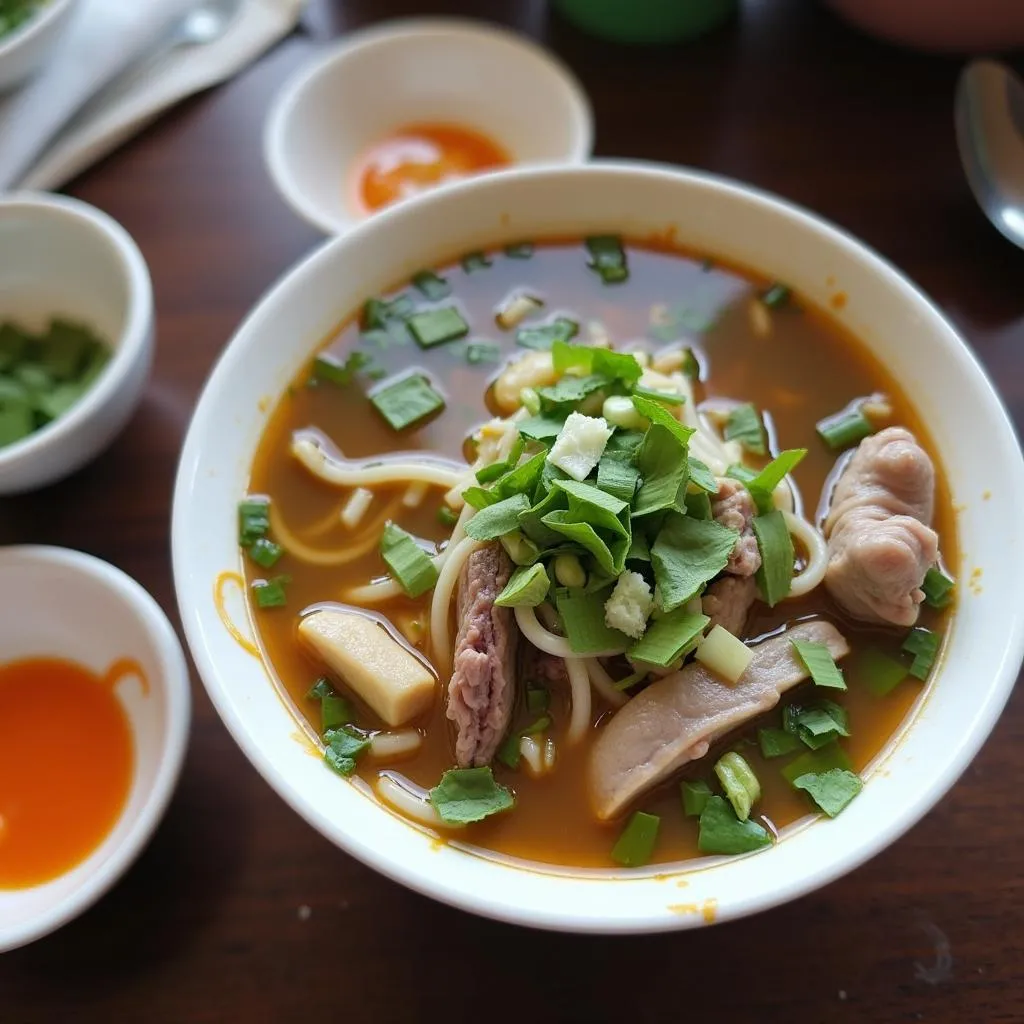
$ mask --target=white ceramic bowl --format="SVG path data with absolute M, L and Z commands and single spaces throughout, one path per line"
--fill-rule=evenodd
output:
M 479 22 L 439 18 L 393 22 L 353 33 L 302 70 L 284 86 L 269 112 L 264 137 L 264 155 L 271 177 L 284 198 L 301 217 L 328 233 L 342 233 L 367 215 L 356 203 L 348 179 L 354 163 L 369 145 L 395 129 L 413 123 L 452 123 L 481 131 L 503 145 L 516 163 L 580 163 L 589 157 L 592 144 L 592 116 L 587 98 L 572 73 L 546 51 L 518 34 Z
M 742 185 L 701 174 L 635 164 L 594 164 L 577 168 L 526 169 L 487 177 L 397 207 L 322 247 L 283 278 L 242 324 L 210 378 L 186 439 L 175 493 L 172 540 L 175 582 L 186 635 L 209 693 L 234 737 L 262 774 L 297 811 L 341 848 L 396 880 L 446 902 L 484 915 L 546 928 L 601 932 L 636 932 L 677 929 L 745 915 L 793 898 L 842 875 L 897 839 L 946 792 L 979 749 L 1010 694 L 1024 651 L 1024 610 L 1018 597 L 1024 554 L 1019 518 L 1024 502 L 1024 463 L 1005 411 L 974 357 L 939 311 L 897 270 L 843 232 L 797 207 Z M 977 572 L 981 586 L 964 587 L 941 668 L 903 735 L 870 770 L 863 794 L 838 818 L 788 830 L 777 846 L 753 856 L 638 872 L 566 873 L 513 867 L 445 845 L 439 848 L 425 835 L 331 774 L 297 740 L 295 723 L 260 664 L 233 641 L 217 617 L 211 582 L 223 570 L 239 570 L 235 506 L 246 490 L 252 456 L 272 406 L 256 399 L 280 394 L 319 342 L 364 299 L 429 265 L 477 247 L 521 239 L 618 231 L 637 238 L 668 230 L 698 250 L 775 275 L 824 308 L 837 287 L 849 297 L 841 317 L 911 393 L 942 455 L 958 513 L 963 579 Z
M 55 315 L 87 324 L 114 347 L 112 359 L 82 398 L 63 416 L 19 442 L 0 448 L 0 495 L 34 489 L 68 475 L 104 449 L 122 429 L 139 402 L 151 367 L 154 337 L 152 288 L 146 262 L 128 233 L 109 216 L 81 201 L 51 194 L 15 193 L 0 198 L 0 321 L 10 319 L 30 330 L 40 330 Z
M 148 694 L 135 677 L 126 677 L 115 689 L 130 722 L 134 746 L 135 767 L 127 802 L 115 827 L 89 857 L 64 875 L 43 885 L 17 890 L 0 890 L 0 952 L 19 947 L 50 933 L 78 915 L 105 893 L 140 853 L 162 817 L 180 773 L 187 742 L 190 717 L 190 690 L 187 664 L 175 632 L 157 603 L 139 584 L 118 569 L 90 555 L 62 548 L 25 546 L 0 548 L 0 588 L 18 599 L 6 602 L 0 621 L 0 663 L 33 656 L 69 658 L 101 676 L 119 658 L 132 658 L 140 664 L 148 682 Z
M 50 55 L 66 27 L 73 11 L 78 4 L 78 0 L 50 0 L 39 12 L 8 35 L 0 37 L 0 93 L 22 82 L 40 67 Z

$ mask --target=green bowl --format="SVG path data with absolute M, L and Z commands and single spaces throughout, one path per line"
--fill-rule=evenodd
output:
M 695 38 L 721 25 L 734 15 L 738 5 L 737 0 L 552 0 L 552 5 L 564 18 L 585 31 L 607 40 L 635 44 L 670 43 Z

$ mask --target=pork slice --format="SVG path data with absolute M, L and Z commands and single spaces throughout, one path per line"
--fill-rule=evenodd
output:
M 823 525 L 830 555 L 824 583 L 830 594 L 853 618 L 908 627 L 915 623 L 924 596 L 920 586 L 928 569 L 938 557 L 938 536 L 930 526 L 933 511 L 935 483 L 933 463 L 909 430 L 902 428 L 889 428 L 863 440 L 835 486 L 830 511 Z
M 511 609 L 497 606 L 493 603 L 510 578 L 513 565 L 499 542 L 493 542 L 471 553 L 463 568 L 459 582 L 457 608 L 459 625 L 453 661 L 453 673 L 449 682 L 446 715 L 456 726 L 456 759 L 459 767 L 482 766 L 490 763 L 508 727 L 515 701 L 515 667 L 518 632 Z
M 604 821 L 617 816 L 642 794 L 671 776 L 685 764 L 703 757 L 715 740 L 775 706 L 783 693 L 809 677 L 806 669 L 793 650 L 791 639 L 825 643 L 836 660 L 850 652 L 846 641 L 834 626 L 819 619 L 798 624 L 756 646 L 747 670 L 735 685 L 729 685 L 697 661 L 647 687 L 615 714 L 598 736 L 588 759 L 588 788 L 596 817 Z
M 751 607 L 757 597 L 757 586 L 753 576 L 738 576 L 725 574 L 719 577 L 708 586 L 702 598 L 702 611 L 711 618 L 710 628 L 720 625 L 734 635 L 741 636 Z
M 719 487 L 712 499 L 712 516 L 719 523 L 737 531 L 740 535 L 727 563 L 726 571 L 738 576 L 752 576 L 761 566 L 761 557 L 751 523 L 756 514 L 756 509 L 751 495 L 741 483 L 731 478 L 726 477 L 719 480 Z

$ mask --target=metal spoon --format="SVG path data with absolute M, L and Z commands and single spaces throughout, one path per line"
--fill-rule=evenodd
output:
M 209 0 L 187 13 L 153 49 L 145 53 L 91 98 L 75 116 L 75 123 L 83 122 L 114 98 L 128 92 L 151 73 L 166 57 L 182 49 L 210 44 L 223 36 L 243 6 L 244 0 Z
M 1003 64 L 989 60 L 975 60 L 965 68 L 959 79 L 955 103 L 955 118 L 958 148 L 968 182 L 983 212 L 1003 235 L 1024 249 L 1024 82 Z

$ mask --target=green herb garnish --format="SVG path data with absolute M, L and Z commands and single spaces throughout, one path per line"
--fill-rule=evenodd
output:
M 375 390 L 369 396 L 372 404 L 394 430 L 400 431 L 426 418 L 445 407 L 445 399 L 432 385 L 427 377 L 418 373 L 411 373 Z
M 611 858 L 625 867 L 641 867 L 650 861 L 656 844 L 660 823 L 660 817 L 643 812 L 635 812 L 612 849 Z
M 414 598 L 419 597 L 434 586 L 438 577 L 438 571 L 433 561 L 419 546 L 411 535 L 393 523 L 388 523 L 381 538 L 380 545 L 380 552 L 392 575 L 399 583 L 408 596 Z
M 429 801 L 446 824 L 459 825 L 472 823 L 511 809 L 515 802 L 511 791 L 495 782 L 490 766 L 473 768 L 453 769 L 444 772 L 438 785 L 429 791 Z

